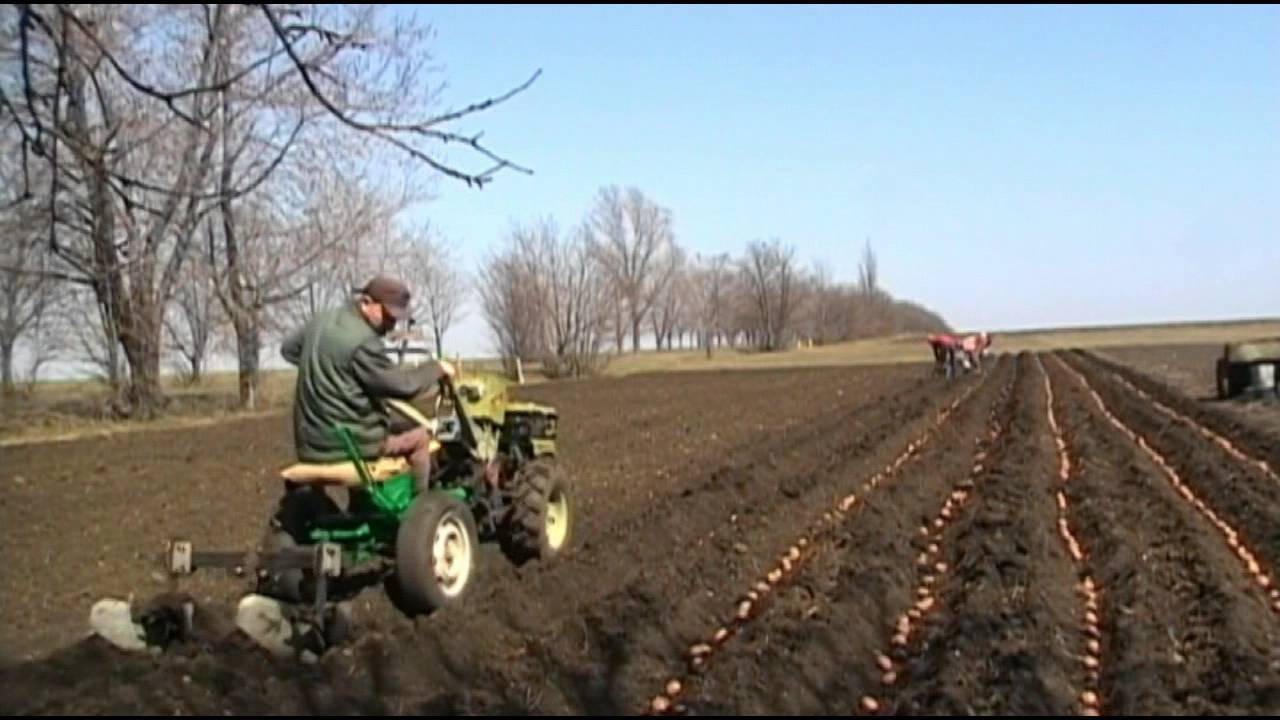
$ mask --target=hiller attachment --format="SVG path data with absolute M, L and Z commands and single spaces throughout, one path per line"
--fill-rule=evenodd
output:
M 256 642 L 271 651 L 281 655 L 310 652 L 317 655 L 336 638 L 338 631 L 345 629 L 347 619 L 341 606 L 329 618 L 328 587 L 330 579 L 340 577 L 343 571 L 341 547 L 337 544 L 325 542 L 302 548 L 290 548 L 259 552 L 195 551 L 190 541 L 176 540 L 167 543 L 166 564 L 171 576 L 189 575 L 200 569 L 217 568 L 227 570 L 238 576 L 252 575 L 260 579 L 272 573 L 288 570 L 311 570 L 315 581 L 315 601 L 311 611 L 292 618 L 287 616 L 284 603 L 262 595 L 251 594 L 242 598 L 237 608 L 236 626 Z M 292 615 L 300 615 L 290 607 Z

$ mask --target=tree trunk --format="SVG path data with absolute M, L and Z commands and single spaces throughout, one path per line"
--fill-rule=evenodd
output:
M 126 393 L 130 418 L 146 420 L 154 419 L 158 415 L 164 404 L 164 398 L 160 382 L 160 340 L 158 328 L 149 328 L 135 328 L 120 339 L 129 365 L 129 386 Z
M 437 358 L 443 359 L 444 355 L 443 352 L 442 333 L 438 327 L 433 326 L 433 332 L 435 343 Z
M 632 317 L 632 327 L 633 353 L 639 353 L 640 349 L 641 324 L 642 320 L 641 316 L 637 315 Z
M 4 342 L 0 342 L 0 363 L 2 363 L 2 367 L 0 367 L 0 387 L 5 397 L 12 397 L 15 393 L 15 389 L 13 369 L 14 341 L 10 340 Z
M 239 401 L 242 410 L 256 410 L 260 387 L 260 360 L 261 338 L 257 323 L 242 314 L 238 314 L 233 324 L 237 342 Z
M 120 344 L 124 349 L 124 358 L 129 363 L 129 388 L 125 393 L 129 406 L 129 416 L 134 419 L 151 420 L 165 408 L 164 389 L 160 387 L 160 327 L 154 323 L 148 322 L 145 317 L 152 314 L 152 309 L 140 310 L 140 318 L 136 318 L 128 332 L 120 333 Z
M 134 287 L 126 289 L 124 272 L 117 244 L 115 209 L 111 195 L 104 149 L 92 154 L 85 153 L 78 156 L 87 187 L 90 218 L 89 231 L 95 273 L 93 279 L 95 297 L 105 318 L 112 320 L 105 330 L 115 333 L 110 344 L 119 343 L 129 367 L 129 383 L 123 394 L 128 408 L 117 408 L 136 418 L 153 419 L 164 404 L 160 381 L 161 315 L 163 311 L 163 299 L 152 296 L 147 289 L 136 285 L 150 280 L 155 258 L 146 256 L 136 259 L 142 264 L 133 270 Z M 86 127 L 84 101 L 85 75 L 78 71 L 71 74 L 67 125 L 70 136 L 87 147 L 94 146 Z

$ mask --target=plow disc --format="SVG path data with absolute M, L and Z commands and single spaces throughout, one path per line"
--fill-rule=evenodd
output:
M 89 624 L 92 633 L 119 649 L 129 652 L 160 653 L 172 645 L 195 641 L 219 642 L 236 633 L 240 633 L 272 655 L 283 658 L 294 658 L 305 663 L 314 662 L 330 648 L 343 642 L 350 634 L 350 612 L 347 603 L 338 603 L 317 615 L 264 595 L 248 594 L 237 603 L 230 625 L 220 618 L 226 613 L 212 613 L 206 608 L 197 608 L 193 600 L 188 599 L 175 603 L 171 597 L 154 600 L 141 609 L 128 600 L 105 598 L 92 605 Z

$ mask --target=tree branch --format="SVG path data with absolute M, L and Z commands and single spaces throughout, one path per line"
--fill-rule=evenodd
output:
M 59 11 L 62 16 L 76 26 L 87 37 L 123 80 L 131 86 L 144 94 L 165 102 L 171 111 L 188 123 L 197 127 L 204 127 L 202 123 L 179 108 L 174 101 L 200 89 L 196 88 L 191 91 L 180 91 L 176 93 L 168 93 L 148 85 L 137 79 L 122 66 L 108 49 L 101 43 L 93 32 L 73 13 L 60 7 Z
M 91 278 L 67 274 L 62 272 L 44 269 L 33 269 L 0 263 L 0 271 L 17 275 L 37 277 L 80 284 L 92 287 L 93 282 Z
M 424 127 L 459 119 L 467 115 L 484 110 L 508 100 L 531 86 L 541 74 L 542 70 L 538 69 L 527 81 L 513 89 L 503 95 L 470 105 L 463 109 L 435 117 L 423 123 Z M 405 128 L 412 130 L 413 128 Z
M 30 60 L 29 31 L 32 23 L 38 20 L 47 28 L 47 24 L 43 23 L 43 19 L 33 11 L 30 4 L 18 4 L 20 18 L 19 22 L 20 36 L 20 49 L 22 60 L 22 70 L 24 87 L 28 108 L 36 128 L 36 132 L 32 147 L 37 154 L 43 155 L 42 141 L 43 128 L 36 110 L 36 100 L 30 70 Z
M 307 285 L 303 284 L 295 288 L 271 295 L 265 295 L 259 299 L 258 304 L 260 307 L 264 307 L 286 301 L 297 297 L 303 294 L 307 289 Z
M 432 122 L 411 125 L 387 123 L 367 123 L 351 117 L 333 104 L 316 84 L 307 65 L 298 55 L 286 31 L 268 5 L 260 3 L 260 7 L 312 95 L 339 121 L 355 129 L 367 132 L 401 150 L 446 175 L 466 182 L 468 186 L 476 185 L 482 187 L 500 169 L 507 167 L 532 175 L 532 170 L 521 167 L 490 152 L 479 144 L 479 135 L 470 139 L 429 129 Z M 446 142 L 456 140 L 471 146 L 497 163 L 493 168 L 477 175 L 470 175 L 443 165 L 389 133 L 406 132 L 436 137 Z M 477 108 L 485 108 L 508 98 L 532 84 L 541 72 L 540 69 L 532 78 L 520 87 L 500 98 L 471 106 Z M 314 28 L 332 42 L 333 32 Z M 460 118 L 464 112 L 451 114 Z

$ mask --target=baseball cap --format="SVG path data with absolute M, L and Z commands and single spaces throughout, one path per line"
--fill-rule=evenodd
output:
M 410 292 L 403 282 L 387 276 L 380 275 L 370 280 L 364 287 L 357 290 L 383 305 L 396 320 L 404 320 L 409 316 Z

